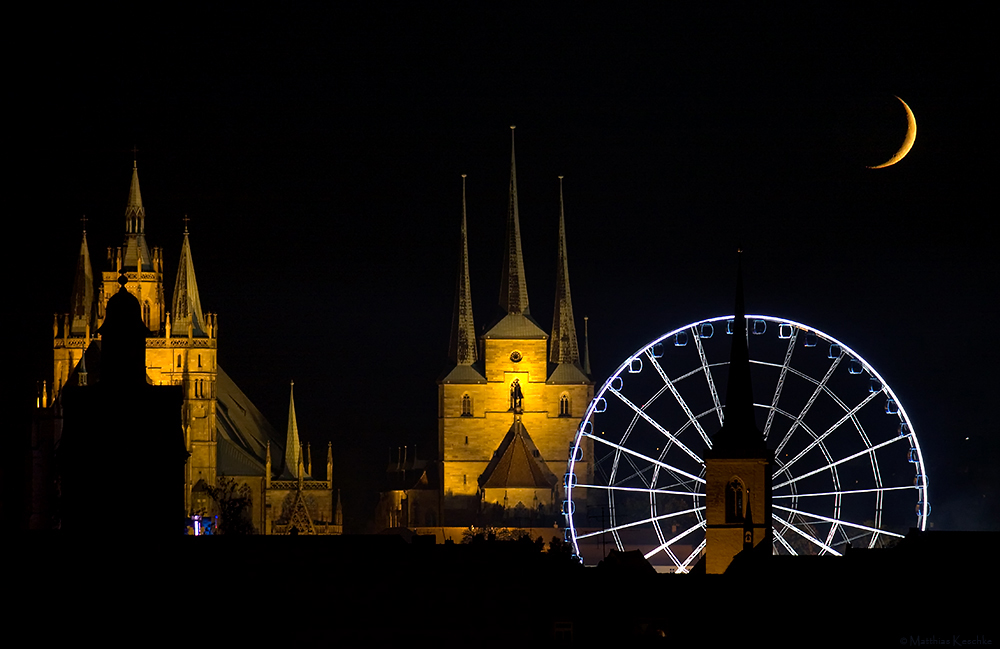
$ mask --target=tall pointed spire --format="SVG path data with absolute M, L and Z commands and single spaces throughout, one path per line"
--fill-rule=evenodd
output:
M 566 363 L 579 364 L 580 358 L 572 306 L 568 267 L 562 181 L 563 177 L 559 175 L 560 193 L 559 233 L 556 294 L 550 350 L 550 362 L 560 364 Z
M 75 335 L 86 335 L 89 327 L 93 325 L 94 307 L 94 276 L 89 254 L 85 228 L 84 228 L 74 281 L 71 303 L 71 327 L 70 334 Z
M 746 321 L 741 256 L 738 263 L 736 295 L 732 328 L 732 342 L 726 393 L 725 420 L 722 428 L 716 436 L 713 450 L 717 456 L 728 453 L 738 456 L 765 451 L 766 446 L 755 422 L 750 364 L 747 341 L 747 325 Z
M 184 336 L 190 327 L 195 337 L 202 337 L 206 335 L 206 328 L 200 300 L 190 247 L 188 229 L 185 216 L 184 236 L 174 289 L 172 308 L 172 328 L 180 335 Z
M 142 202 L 137 172 L 137 164 L 134 159 L 133 166 L 133 172 L 131 180 L 129 196 L 126 211 L 126 233 L 144 234 L 144 218 L 145 214 Z
M 509 208 L 508 212 L 506 240 L 507 250 L 505 256 L 502 274 L 500 294 L 500 307 L 506 314 L 518 314 L 529 315 L 528 296 L 526 286 L 520 236 L 516 179 L 516 170 L 514 144 L 514 126 L 510 126 L 512 140 Z
M 142 270 L 152 270 L 153 266 L 151 257 L 144 235 L 144 228 L 145 212 L 143 207 L 139 185 L 136 163 L 134 159 L 133 170 L 125 217 L 126 223 L 126 235 L 124 256 L 122 260 L 123 266 L 127 269 L 135 269 L 140 263 Z
M 477 361 L 477 350 L 471 298 L 471 291 L 468 252 L 467 231 L 465 173 L 462 175 L 462 209 L 461 232 L 461 250 L 458 273 L 449 354 L 452 361 L 459 365 L 470 365 Z
M 294 404 L 294 381 L 292 380 L 290 388 L 290 398 L 288 420 L 288 425 L 285 450 L 285 472 L 291 473 L 292 477 L 296 478 L 300 477 L 299 473 L 301 464 L 300 461 L 300 444 Z

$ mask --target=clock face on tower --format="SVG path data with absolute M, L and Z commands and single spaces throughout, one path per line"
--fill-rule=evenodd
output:
M 510 353 L 510 360 L 515 363 L 519 362 L 523 359 L 521 352 L 515 350 Z

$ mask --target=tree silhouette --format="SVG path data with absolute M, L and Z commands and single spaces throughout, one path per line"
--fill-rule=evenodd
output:
M 207 492 L 215 503 L 219 517 L 218 534 L 229 535 L 252 535 L 258 533 L 252 523 L 251 517 L 252 492 L 248 484 L 238 484 L 234 478 L 221 477 L 217 487 L 207 486 Z

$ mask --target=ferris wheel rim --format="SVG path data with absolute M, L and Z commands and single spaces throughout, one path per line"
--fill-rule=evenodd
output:
M 746 335 L 750 335 L 749 327 L 756 321 L 761 320 L 768 324 L 776 324 L 780 327 L 786 325 L 794 328 L 796 333 L 801 332 L 812 334 L 831 345 L 837 345 L 840 350 L 840 358 L 834 363 L 834 367 L 843 359 L 860 362 L 862 370 L 879 383 L 879 389 L 873 395 L 884 393 L 887 398 L 895 405 L 896 411 L 890 414 L 897 415 L 901 423 L 899 436 L 880 443 L 876 445 L 872 445 L 863 426 L 858 423 L 855 417 L 854 423 L 866 445 L 866 450 L 835 462 L 831 462 L 830 466 L 818 470 L 833 469 L 836 477 L 836 466 L 866 453 L 871 455 L 872 467 L 877 486 L 875 490 L 844 490 L 838 489 L 829 494 L 836 494 L 838 506 L 842 495 L 872 491 L 878 491 L 877 501 L 881 503 L 884 491 L 890 491 L 916 488 L 918 492 L 918 527 L 922 530 L 926 529 L 930 511 L 929 489 L 924 468 L 924 459 L 918 438 L 905 408 L 894 391 L 881 374 L 862 356 L 852 348 L 838 339 L 812 326 L 788 318 L 759 314 L 746 314 L 748 330 Z M 641 372 L 642 355 L 649 354 L 655 365 L 655 357 L 650 353 L 656 345 L 662 344 L 681 333 L 691 332 L 695 337 L 695 341 L 699 340 L 703 325 L 708 324 L 713 325 L 720 322 L 729 322 L 735 319 L 733 315 L 722 315 L 695 321 L 667 332 L 641 347 L 628 357 L 609 377 L 595 394 L 587 408 L 576 433 L 567 466 L 567 479 L 566 498 L 570 505 L 564 505 L 564 513 L 566 521 L 567 535 L 571 540 L 574 553 L 579 554 L 578 538 L 587 538 L 583 536 L 578 536 L 573 514 L 572 491 L 578 485 L 570 483 L 569 476 L 574 474 L 573 470 L 577 461 L 577 452 L 580 448 L 581 441 L 585 436 L 607 444 L 607 440 L 601 440 L 586 430 L 594 415 L 604 410 L 596 410 L 603 401 L 606 408 L 605 396 L 608 392 L 617 393 L 613 386 L 615 379 L 620 379 L 623 372 L 628 372 L 635 362 L 639 359 Z M 882 486 L 879 468 L 874 453 L 878 449 L 905 437 L 909 438 L 911 454 L 915 454 L 916 460 L 912 462 L 917 465 L 917 473 L 921 480 L 920 484 L 912 487 L 892 486 Z M 836 521 L 830 531 L 831 538 L 837 525 L 864 529 L 873 532 L 875 536 L 879 534 L 890 536 L 901 536 L 876 527 L 865 526 L 848 521 Z M 808 431 L 815 440 L 813 444 L 800 454 L 801 455 L 814 446 L 819 445 L 825 455 L 829 454 L 822 446 L 823 439 L 840 426 L 843 420 L 829 429 L 824 435 L 819 437 L 814 432 Z M 696 420 L 719 410 L 720 420 L 722 415 L 721 405 L 716 398 L 715 406 L 696 416 L 689 413 L 689 423 L 693 423 L 701 429 Z M 805 373 L 794 369 L 789 366 L 789 359 L 787 356 L 783 365 L 771 364 L 776 367 L 781 367 L 796 372 L 800 377 L 813 382 L 819 387 L 823 387 L 817 380 Z M 769 410 L 772 416 L 775 412 L 792 419 L 792 414 L 778 410 L 776 401 L 774 404 L 754 404 L 755 406 Z M 772 512 L 773 524 L 781 523 L 786 528 L 792 529 L 801 534 L 789 521 L 782 519 Z M 706 523 L 701 513 L 697 515 L 700 523 L 679 534 L 677 538 L 688 534 L 696 527 L 705 528 Z M 642 522 L 652 522 L 660 541 L 664 540 L 660 532 L 659 521 L 660 517 L 652 516 L 650 520 Z M 699 493 L 692 491 L 687 492 L 677 492 L 690 497 L 695 502 L 700 498 L 704 499 L 704 492 Z M 654 472 L 658 472 L 662 468 L 670 471 L 679 470 L 664 463 L 654 463 Z M 822 494 L 780 494 L 779 499 L 796 498 Z M 847 405 L 826 387 L 826 392 L 844 409 L 848 410 Z M 867 399 L 855 407 L 853 412 L 849 411 L 847 417 L 854 417 L 857 411 L 867 403 Z M 810 539 L 832 553 L 840 554 L 827 545 L 823 544 L 816 539 Z M 786 471 L 793 461 L 776 469 L 776 476 Z M 620 545 L 616 531 L 609 528 L 601 533 L 611 532 Z M 704 541 L 693 551 L 692 556 L 704 547 Z M 809 515 L 822 520 L 834 520 L 810 513 Z M 696 374 L 700 367 L 690 371 L 686 376 Z M 810 474 L 805 474 L 790 482 L 805 478 Z M 636 418 L 640 416 L 641 412 L 632 405 L 636 412 Z M 704 476 L 704 459 L 701 457 L 702 472 Z M 661 454 L 661 458 L 665 456 L 669 443 Z M 776 536 L 787 546 L 787 542 L 779 535 Z M 704 356 L 702 355 L 703 367 L 707 368 Z M 649 492 L 652 499 L 654 490 L 643 490 Z M 776 506 L 776 509 L 784 510 L 789 508 Z M 699 480 L 689 473 L 685 474 L 691 478 Z M 906 434 L 902 434 L 904 424 L 906 428 Z M 881 521 L 881 510 L 879 510 L 879 524 Z M 717 365 L 728 365 L 726 361 Z M 777 487 L 787 486 L 787 482 Z M 698 348 L 701 354 L 701 347 L 699 343 Z M 619 453 L 627 449 L 619 449 Z M 696 509 L 704 510 L 704 506 Z M 609 489 L 616 488 L 609 485 Z M 711 385 L 711 376 L 708 381 Z M 671 384 L 669 379 L 666 384 Z M 712 387 L 714 397 L 714 386 Z

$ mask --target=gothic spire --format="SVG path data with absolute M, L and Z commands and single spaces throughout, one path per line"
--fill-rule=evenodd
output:
M 145 212 L 142 202 L 138 179 L 136 161 L 133 165 L 133 171 L 125 216 L 126 226 L 125 253 L 122 261 L 125 269 L 135 270 L 140 263 L 142 270 L 153 270 L 152 260 L 144 235 L 144 228 Z M 117 271 L 122 269 L 113 269 Z
M 94 277 L 90 258 L 85 229 L 83 229 L 82 239 L 73 286 L 71 301 L 71 335 L 87 335 L 88 328 L 93 324 L 94 306 Z
M 144 234 L 144 212 L 138 178 L 136 161 L 134 159 L 130 189 L 126 211 L 126 233 Z
M 461 231 L 461 247 L 452 327 L 449 354 L 452 361 L 459 365 L 470 365 L 477 361 L 477 350 L 471 296 L 467 235 L 466 200 L 465 181 L 466 175 L 462 173 L 462 208 Z
M 290 398 L 288 420 L 288 425 L 285 449 L 285 473 L 290 473 L 293 478 L 298 478 L 301 464 L 300 461 L 300 445 L 294 403 L 294 381 L 292 381 L 290 388 Z
M 182 336 L 186 335 L 189 325 L 195 337 L 203 337 L 207 333 L 198 290 L 190 247 L 188 228 L 185 222 L 183 243 L 174 288 L 172 308 L 172 329 Z
M 550 354 L 550 362 L 558 364 L 566 363 L 579 364 L 580 358 L 572 306 L 568 269 L 562 182 L 563 177 L 559 175 L 560 188 L 559 235 L 556 292 Z
M 500 294 L 500 308 L 507 314 L 516 314 L 529 315 L 528 296 L 526 286 L 520 236 L 516 180 L 516 170 L 514 144 L 514 126 L 511 126 L 512 145 L 509 206 L 507 222 L 506 243 L 507 248 L 505 256 L 502 274 Z

